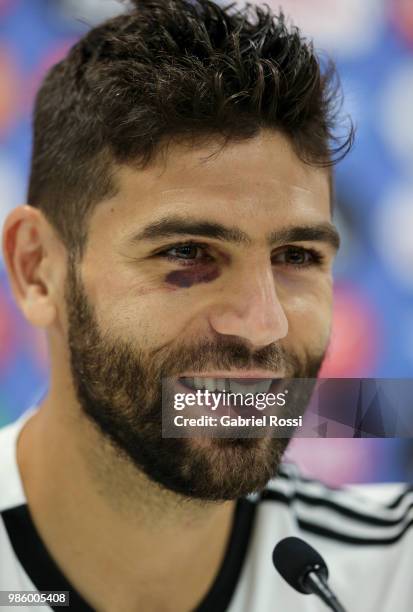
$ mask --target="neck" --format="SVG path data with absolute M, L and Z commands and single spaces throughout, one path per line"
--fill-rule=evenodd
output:
M 34 522 L 48 550 L 71 584 L 98 609 L 134 609 L 134 603 L 147 600 L 146 610 L 150 611 L 152 605 L 168 610 L 168 603 L 173 602 L 171 609 L 191 609 L 208 590 L 223 558 L 232 522 L 235 502 L 208 502 L 184 497 L 162 488 L 136 469 L 107 442 L 85 418 L 74 416 L 75 411 L 55 409 L 59 404 L 49 397 L 24 427 L 18 442 L 17 457 L 25 491 Z

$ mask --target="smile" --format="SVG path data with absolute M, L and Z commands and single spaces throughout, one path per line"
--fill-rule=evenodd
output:
M 196 377 L 183 377 L 179 379 L 180 383 L 192 390 L 207 390 L 211 392 L 227 392 L 247 394 L 254 393 L 267 393 L 270 389 L 275 381 L 280 380 L 271 378 L 264 379 L 230 378 L 218 378 Z

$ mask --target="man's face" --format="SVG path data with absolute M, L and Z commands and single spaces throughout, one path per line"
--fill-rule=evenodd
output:
M 171 145 L 165 157 L 159 156 L 145 171 L 122 167 L 117 175 L 120 189 L 116 196 L 99 204 L 91 216 L 86 250 L 80 265 L 69 263 L 65 292 L 72 377 L 81 409 L 124 457 L 162 486 L 186 496 L 214 500 L 233 499 L 262 488 L 274 476 L 288 440 L 267 437 L 243 439 L 162 438 L 162 379 L 186 376 L 225 378 L 253 375 L 257 377 L 316 377 L 324 357 L 330 332 L 332 297 L 331 269 L 335 251 L 332 235 L 327 171 L 301 164 L 285 137 L 266 130 L 252 140 L 231 144 L 209 159 L 218 145 L 201 145 L 197 148 Z M 199 224 L 195 231 L 187 224 Z

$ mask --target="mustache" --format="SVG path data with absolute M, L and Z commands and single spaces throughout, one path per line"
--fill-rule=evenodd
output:
M 206 370 L 215 369 L 229 370 L 234 369 L 246 370 L 255 369 L 296 371 L 302 365 L 296 355 L 278 344 L 269 345 L 253 352 L 244 342 L 233 338 L 229 339 L 222 337 L 214 341 L 206 340 L 194 347 L 186 345 L 170 350 L 162 361 L 167 367 L 160 369 L 169 371 L 163 374 L 174 376 L 188 369 L 201 372 Z M 163 347 L 152 352 L 152 360 L 159 362 L 159 354 Z

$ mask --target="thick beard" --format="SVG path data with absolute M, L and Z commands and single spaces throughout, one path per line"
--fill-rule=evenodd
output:
M 82 411 L 121 457 L 126 459 L 158 485 L 185 497 L 214 501 L 237 499 L 253 492 L 261 491 L 276 473 L 290 438 L 252 438 L 209 439 L 206 445 L 198 445 L 195 438 L 162 438 L 162 378 L 178 375 L 189 369 L 200 372 L 206 369 L 244 369 L 261 368 L 273 371 L 282 368 L 293 378 L 316 378 L 325 355 L 308 355 L 304 363 L 295 355 L 273 345 L 254 354 L 241 342 L 233 338 L 228 342 L 221 336 L 214 342 L 207 341 L 197 346 L 183 346 L 173 349 L 161 347 L 146 353 L 136 350 L 136 345 L 101 333 L 92 306 L 89 302 L 74 262 L 70 259 L 65 289 L 68 323 L 68 341 L 71 369 L 76 395 Z

